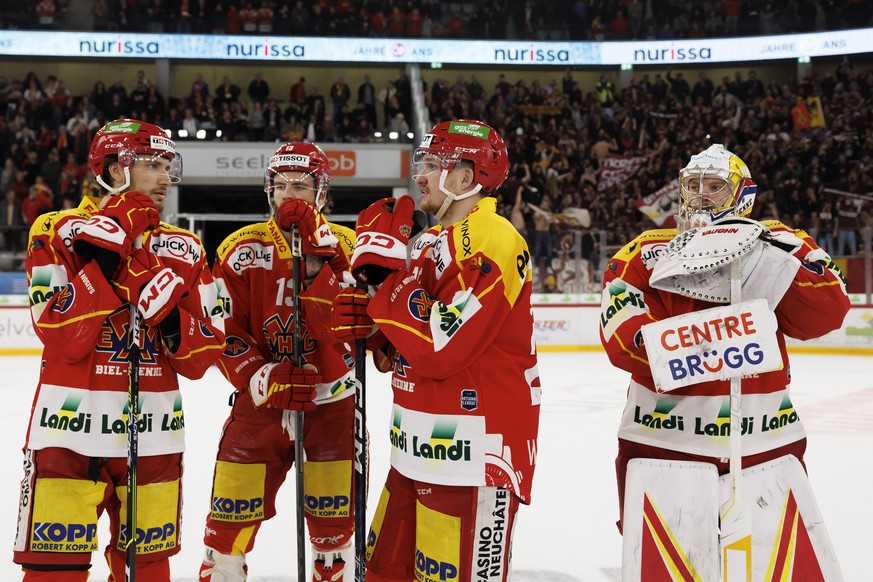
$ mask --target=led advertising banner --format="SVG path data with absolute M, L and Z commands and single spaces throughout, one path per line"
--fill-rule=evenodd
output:
M 751 61 L 827 56 L 873 52 L 873 29 L 859 29 L 781 36 L 663 41 L 601 42 L 557 42 L 448 40 L 373 38 L 344 38 L 340 41 L 330 38 L 73 32 L 0 31 L 0 55 L 88 58 L 145 58 L 322 62 L 405 63 L 441 63 L 483 65 L 585 66 L 602 65 L 666 65 Z

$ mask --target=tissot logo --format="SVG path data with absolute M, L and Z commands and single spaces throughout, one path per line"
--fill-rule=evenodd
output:
M 566 50 L 539 48 L 532 43 L 528 48 L 518 49 L 514 48 L 500 49 L 495 49 L 494 54 L 495 61 L 502 62 L 569 62 L 569 52 Z
M 116 40 L 83 40 L 79 41 L 79 51 L 81 54 L 132 55 L 156 55 L 160 54 L 160 43 L 156 41 L 129 40 L 125 40 L 122 34 L 118 36 Z
M 684 46 L 678 47 L 672 43 L 667 47 L 658 47 L 642 49 L 635 49 L 633 55 L 633 63 L 656 63 L 690 61 L 707 61 L 712 59 L 712 48 L 707 46 L 699 47 L 695 46 L 689 47 Z
M 276 58 L 303 58 L 305 55 L 305 47 L 302 45 L 295 45 L 271 42 L 268 38 L 262 41 L 242 43 L 227 43 L 226 55 L 230 57 Z

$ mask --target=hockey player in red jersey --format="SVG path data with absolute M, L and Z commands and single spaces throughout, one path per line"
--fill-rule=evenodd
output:
M 754 580 L 769 579 L 783 579 L 792 566 L 817 580 L 839 580 L 839 571 L 802 467 L 807 435 L 789 396 L 790 373 L 785 336 L 808 341 L 840 327 L 849 306 L 842 274 L 828 255 L 807 233 L 773 220 L 762 224 L 748 219 L 757 189 L 743 160 L 717 143 L 692 157 L 680 174 L 680 204 L 676 228 L 645 231 L 615 254 L 605 270 L 600 322 L 601 340 L 612 363 L 632 375 L 618 435 L 617 480 L 624 538 L 624 580 L 638 579 L 639 566 L 652 575 L 666 566 L 652 544 L 675 549 L 670 560 L 678 570 L 697 571 L 702 579 L 721 579 L 719 540 L 731 524 L 719 523 L 719 504 L 728 488 L 729 455 L 730 381 L 715 379 L 667 390 L 656 385 L 650 363 L 658 346 L 644 343 L 641 327 L 679 316 L 689 317 L 702 310 L 731 303 L 730 278 L 731 254 L 705 264 L 720 252 L 712 241 L 725 240 L 727 249 L 741 249 L 741 301 L 766 300 L 764 313 L 775 312 L 774 353 L 782 359 L 779 369 L 741 378 L 742 426 L 741 449 L 743 485 L 751 511 Z M 686 534 L 702 522 L 704 513 L 711 512 L 710 536 Z M 702 365 L 716 369 L 719 355 L 701 344 Z M 693 327 L 680 341 L 690 345 L 704 330 Z M 703 474 L 694 495 L 681 491 Z M 788 554 L 777 542 L 790 536 L 793 541 Z M 800 519 L 792 521 L 791 500 L 796 498 Z M 692 272 L 683 269 L 694 260 Z
M 510 547 L 516 512 L 520 503 L 528 504 L 536 460 L 539 408 L 541 394 L 533 332 L 530 255 L 525 241 L 508 221 L 497 214 L 494 193 L 506 178 L 508 165 L 505 144 L 494 129 L 475 120 L 438 123 L 423 139 L 414 156 L 414 178 L 421 190 L 421 209 L 434 213 L 440 224 L 424 232 L 413 246 L 408 270 L 406 246 L 412 232 L 414 203 L 409 196 L 378 201 L 359 214 L 352 268 L 357 279 L 379 287 L 369 304 L 363 292 L 346 291 L 335 301 L 334 327 L 347 338 L 367 336 L 374 321 L 390 342 L 375 350 L 392 356 L 393 422 L 389 434 L 392 463 L 368 537 L 368 582 L 423 580 L 507 580 L 510 569 Z
M 130 305 L 136 305 L 142 320 L 139 362 L 140 414 L 139 418 L 136 571 L 141 580 L 169 581 L 169 557 L 179 552 L 184 418 L 177 376 L 199 379 L 222 351 L 224 323 L 216 285 L 205 261 L 202 245 L 194 234 L 159 221 L 169 186 L 181 180 L 181 157 L 160 127 L 136 120 L 116 120 L 98 130 L 89 153 L 89 166 L 106 193 L 100 198 L 84 197 L 78 208 L 42 215 L 31 229 L 26 262 L 34 329 L 44 345 L 41 371 L 27 436 L 14 559 L 24 569 L 24 580 L 85 581 L 93 552 L 97 550 L 97 524 L 100 514 L 109 513 L 111 538 L 105 552 L 113 580 L 125 579 L 127 472 L 127 418 Z
M 272 215 L 267 222 L 250 225 L 230 235 L 219 247 L 214 270 L 228 314 L 226 347 L 218 366 L 237 391 L 220 440 L 214 476 L 211 508 L 205 531 L 206 556 L 200 571 L 200 581 L 238 582 L 246 579 L 245 554 L 253 549 L 260 525 L 275 515 L 275 496 L 295 460 L 293 411 L 304 411 L 305 486 L 306 516 L 313 553 L 313 581 L 351 580 L 353 516 L 354 390 L 354 359 L 330 331 L 331 303 L 353 247 L 352 230 L 325 222 L 321 212 L 328 200 L 330 172 L 328 160 L 320 148 L 312 143 L 291 143 L 280 146 L 266 168 L 265 189 Z M 290 228 L 297 223 L 303 244 L 305 282 L 301 296 L 304 368 L 293 366 L 293 285 Z

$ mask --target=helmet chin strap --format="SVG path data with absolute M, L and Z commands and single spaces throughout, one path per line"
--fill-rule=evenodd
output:
M 123 169 L 125 180 L 123 184 L 119 187 L 115 188 L 106 183 L 101 176 L 94 176 L 97 183 L 110 192 L 110 196 L 114 196 L 127 189 L 131 184 L 129 168 L 125 167 Z
M 448 175 L 448 170 L 444 169 L 441 172 L 439 183 L 439 190 L 446 195 L 444 202 L 435 214 L 435 217 L 439 222 L 453 201 L 466 199 L 476 194 L 481 190 L 482 186 L 481 184 L 477 184 L 473 189 L 461 194 L 456 195 L 448 190 L 445 186 L 445 182 Z

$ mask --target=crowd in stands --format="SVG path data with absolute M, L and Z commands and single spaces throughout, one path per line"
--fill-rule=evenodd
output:
M 695 3 L 682 0 L 536 0 L 483 0 L 449 3 L 438 0 L 340 0 L 336 2 L 290 0 L 92 0 L 93 30 L 160 33 L 245 34 L 288 36 L 358 36 L 567 40 L 610 40 L 700 38 L 798 33 L 870 26 L 872 6 L 865 0 L 794 0 L 783 2 L 764 0 L 703 0 Z M 57 28 L 69 0 L 32 0 L 21 10 L 0 13 L 0 24 L 7 28 Z
M 474 75 L 425 78 L 425 98 L 432 122 L 453 118 L 477 118 L 490 124 L 506 137 L 512 163 L 510 177 L 500 194 L 501 210 L 527 235 L 542 277 L 538 286 L 564 288 L 559 258 L 571 257 L 580 244 L 574 231 L 582 231 L 583 259 L 596 255 L 601 241 L 611 250 L 655 224 L 638 209 L 641 199 L 669 184 L 691 155 L 717 141 L 744 158 L 759 186 L 753 219 L 777 218 L 812 232 L 833 255 L 857 255 L 873 188 L 873 70 L 858 70 L 846 59 L 831 73 L 811 74 L 797 83 L 762 82 L 754 69 L 712 80 L 703 71 L 691 82 L 672 70 L 639 74 L 621 90 L 604 74 L 594 86 L 581 86 L 570 70 L 546 83 L 501 77 L 495 87 L 485 88 Z M 97 81 L 90 95 L 72 96 L 61 79 L 30 74 L 21 81 L 0 77 L 0 190 L 6 195 L 0 226 L 31 222 L 44 210 L 72 206 L 91 187 L 85 161 L 92 136 L 107 120 L 125 116 L 147 119 L 172 130 L 222 129 L 224 140 L 266 140 L 365 141 L 372 139 L 374 126 L 408 131 L 411 88 L 404 73 L 378 91 L 367 78 L 354 90 L 340 77 L 325 95 L 298 77 L 281 107 L 258 72 L 244 91 L 227 77 L 213 90 L 199 74 L 187 95 L 166 101 L 140 70 L 136 84 L 129 93 L 122 83 Z M 613 156 L 635 160 L 635 171 L 614 182 L 603 179 L 602 166 Z M 5 247 L 14 248 L 22 243 L 6 237 Z

